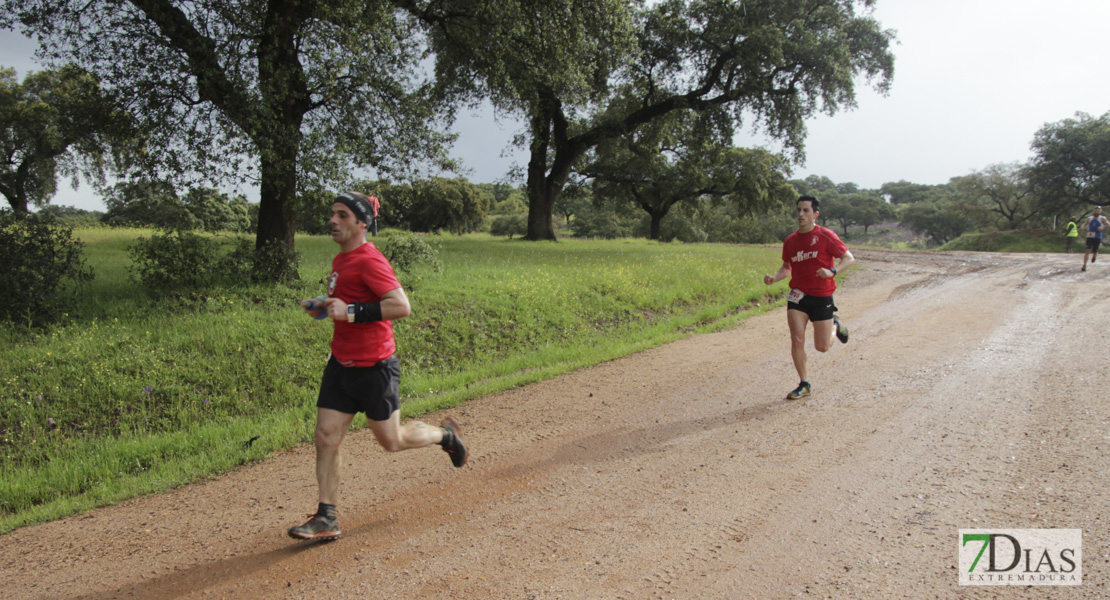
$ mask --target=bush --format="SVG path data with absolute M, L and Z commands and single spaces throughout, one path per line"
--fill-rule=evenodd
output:
M 270 283 L 289 283 L 299 278 L 298 273 L 300 258 L 296 251 L 287 247 L 278 240 L 270 240 L 261 248 L 251 248 L 250 243 L 240 244 L 240 271 L 248 265 L 253 268 L 249 277 L 253 282 Z
M 523 214 L 512 214 L 505 216 L 501 216 L 492 220 L 490 228 L 491 235 L 498 236 L 506 236 L 511 239 L 515 235 L 524 236 L 527 232 L 527 217 Z
M 0 320 L 13 322 L 25 320 L 29 326 L 44 326 L 60 319 L 64 314 L 73 311 L 80 288 L 93 278 L 92 270 L 86 266 L 82 253 L 83 243 L 74 237 L 72 227 L 58 224 L 51 215 L 27 215 L 21 218 L 8 211 L 0 211 Z
M 150 238 L 140 237 L 128 250 L 133 262 L 131 269 L 132 277 L 146 288 L 148 292 L 163 291 L 174 289 L 202 289 L 211 286 L 217 273 L 216 266 L 219 262 L 218 245 L 212 238 L 188 232 L 174 231 L 155 234 Z
M 489 199 L 479 187 L 463 179 L 449 179 L 437 177 L 408 184 L 390 184 L 382 182 L 365 182 L 357 184 L 358 188 L 381 199 L 380 224 L 385 227 L 407 229 L 413 231 L 434 233 L 444 230 L 458 234 L 476 231 L 482 226 L 489 208 Z
M 418 268 L 424 264 L 435 273 L 442 273 L 442 265 L 438 257 L 440 246 L 438 242 L 428 243 L 423 238 L 407 232 L 392 230 L 384 233 L 375 240 L 375 244 L 391 264 L 398 278 L 406 289 L 414 289 L 421 278 Z
M 604 208 L 591 208 L 576 216 L 571 226 L 574 237 L 583 238 L 612 239 L 631 237 L 634 225 L 634 220 L 627 218 L 623 218 Z
M 296 276 L 299 257 L 276 240 L 259 251 L 247 238 L 237 238 L 230 251 L 225 252 L 218 238 L 188 232 L 172 231 L 155 234 L 149 239 L 141 237 L 128 249 L 133 262 L 130 268 L 133 279 L 141 283 L 151 293 L 175 290 L 204 290 L 220 285 L 236 285 L 248 282 L 288 282 Z

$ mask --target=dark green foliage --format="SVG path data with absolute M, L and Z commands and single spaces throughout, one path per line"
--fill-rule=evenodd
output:
M 637 219 L 633 217 L 622 216 L 606 208 L 591 207 L 579 213 L 572 222 L 571 227 L 574 236 L 578 238 L 613 239 L 628 237 L 632 235 Z
M 527 220 L 525 214 L 510 214 L 496 217 L 491 221 L 490 230 L 491 235 L 498 236 L 506 236 L 511 239 L 514 236 L 522 236 L 526 234 L 527 230 Z
M 733 204 L 718 204 L 705 199 L 697 202 L 678 204 L 661 225 L 659 241 L 678 241 L 686 243 L 708 242 L 713 243 L 734 243 L 755 244 L 778 243 L 796 229 L 796 222 L 786 207 L 778 207 L 762 213 L 750 214 Z M 632 234 L 641 237 L 647 237 L 650 225 L 650 218 L 646 216 L 641 218 Z
M 327 190 L 307 190 L 298 194 L 294 212 L 296 220 L 297 231 L 314 235 L 326 235 L 331 231 L 328 221 L 331 216 L 330 207 L 334 202 L 338 192 Z
M 818 196 L 821 203 L 819 218 L 824 226 L 830 221 L 841 227 L 841 235 L 846 237 L 850 226 L 856 225 L 863 226 L 865 235 L 871 226 L 894 219 L 897 214 L 896 209 L 882 198 L 873 193 L 864 193 L 854 192 L 838 194 L 830 192 L 826 195 Z
M 712 125 L 714 117 L 725 118 L 714 111 L 702 113 L 674 112 L 646 124 L 625 136 L 601 142 L 590 155 L 590 161 L 578 169 L 580 173 L 593 178 L 595 194 L 632 206 L 650 216 L 649 239 L 685 238 L 689 241 L 704 241 L 705 234 L 688 229 L 681 233 L 664 234 L 661 230 L 665 218 L 677 205 L 696 203 L 704 199 L 736 205 L 741 213 L 752 214 L 790 203 L 798 196 L 785 177 L 789 167 L 785 158 L 762 149 L 733 148 L 730 142 L 720 138 Z
M 73 227 L 78 228 L 94 227 L 102 225 L 102 219 L 105 213 L 98 211 L 91 211 L 65 205 L 48 205 L 41 208 L 37 213 L 51 216 L 60 223 Z
M 176 192 L 172 184 L 158 181 L 141 180 L 139 181 L 118 183 L 110 188 L 105 195 L 105 203 L 107 210 L 102 220 L 105 224 L 115 227 L 150 227 L 160 229 L 189 231 L 197 228 L 198 223 L 178 200 Z
M 0 211 L 0 321 L 11 321 L 36 326 L 43 326 L 60 320 L 64 314 L 72 310 L 81 287 L 93 278 L 93 273 L 85 264 L 82 254 L 83 243 L 74 237 L 72 227 L 58 224 L 50 215 L 30 214 L 23 216 L 7 211 Z
M 131 144 L 133 132 L 129 117 L 101 87 L 96 77 L 72 64 L 57 69 L 34 72 L 26 76 L 22 84 L 16 82 L 15 70 L 0 68 L 0 157 L 0 194 L 4 195 L 14 212 L 26 214 L 29 206 L 45 206 L 56 193 L 58 176 L 66 176 L 77 182 L 79 174 L 94 182 L 102 183 L 107 170 L 118 171 Z
M 292 280 L 287 274 L 298 265 L 297 254 L 291 254 L 280 242 L 272 241 L 259 250 L 245 238 L 235 238 L 229 248 L 219 238 L 177 230 L 154 234 L 149 238 L 141 237 L 127 250 L 133 262 L 129 269 L 134 280 L 142 284 L 148 293 L 153 294 L 169 291 L 198 291 L 209 290 L 217 286 L 239 286 L 255 282 L 288 282 Z
M 233 198 L 212 188 L 201 187 L 188 189 L 184 197 L 179 198 L 172 184 L 160 181 L 139 180 L 130 182 L 119 183 L 109 189 L 105 199 L 107 210 L 103 218 L 103 223 L 114 226 L 149 227 L 168 230 L 190 231 L 194 230 L 244 232 L 250 232 L 256 221 L 252 216 L 251 206 L 242 195 Z
M 419 232 L 430 232 L 447 231 L 458 234 L 476 231 L 480 228 L 489 210 L 489 197 L 477 186 L 462 178 L 450 179 L 437 177 L 418 181 L 411 184 L 367 183 L 362 185 L 366 192 L 379 198 L 381 202 L 380 219 L 381 226 L 406 229 Z
M 892 204 L 910 204 L 925 199 L 933 186 L 909 182 L 905 180 L 901 180 L 897 182 L 888 182 L 883 184 L 879 190 L 882 195 L 887 197 Z
M 718 112 L 714 125 L 724 140 L 742 123 L 757 125 L 802 159 L 806 119 L 820 111 L 830 113 L 854 103 L 856 79 L 869 78 L 881 92 L 888 88 L 893 72 L 892 34 L 871 17 L 869 0 L 770 0 L 759 2 L 700 0 L 639 3 L 604 1 L 539 3 L 522 19 L 518 3 L 459 0 L 431 3 L 427 12 L 462 22 L 458 26 L 433 29 L 431 37 L 439 72 L 503 109 L 527 118 L 529 221 L 528 240 L 555 239 L 553 209 L 574 164 L 590 149 L 604 140 L 618 138 L 674 112 Z M 467 17 L 477 22 L 465 27 Z
M 251 232 L 251 222 L 249 210 L 249 204 L 244 196 L 230 197 L 212 188 L 200 187 L 190 189 L 181 200 L 181 204 L 196 222 L 197 228 L 212 232 L 220 231 L 243 232 Z
M 219 244 L 212 238 L 189 232 L 171 231 L 167 233 L 157 233 L 148 238 L 140 237 L 129 249 L 133 264 L 131 270 L 133 278 L 142 284 L 149 293 L 180 289 L 203 289 L 212 285 L 218 275 L 216 266 L 219 262 Z
M 412 290 L 418 285 L 422 277 L 422 271 L 426 268 L 436 273 L 442 273 L 442 266 L 439 256 L 441 245 L 438 241 L 428 242 L 424 237 L 405 232 L 393 230 L 385 233 L 374 240 L 375 244 L 391 264 L 399 280 L 406 289 Z
M 240 245 L 232 256 L 231 261 L 234 265 L 240 265 L 247 264 L 248 260 L 253 266 L 250 277 L 251 281 L 266 283 L 289 283 L 295 281 L 299 278 L 297 269 L 300 261 L 300 256 L 296 251 L 286 246 L 278 240 L 271 239 L 262 242 L 260 246 L 256 243 L 252 253 L 249 246 Z
M 959 212 L 949 198 L 919 202 L 903 207 L 900 213 L 900 224 L 910 228 L 916 235 L 925 235 L 928 239 L 928 245 L 932 247 L 939 246 L 955 239 L 965 232 L 971 229 L 970 223 Z
M 1035 135 L 1031 145 L 1034 155 L 1025 174 L 1037 195 L 1040 211 L 1044 214 L 1075 218 L 1086 213 L 1094 205 L 1110 203 L 1110 111 L 1097 118 L 1079 111 L 1075 117 L 1044 125 Z

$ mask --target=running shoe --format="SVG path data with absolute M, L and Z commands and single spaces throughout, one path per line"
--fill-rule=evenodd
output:
M 309 540 L 322 540 L 335 539 L 339 537 L 341 533 L 337 523 L 337 518 L 330 518 L 326 516 L 318 514 L 311 514 L 309 520 L 303 525 L 291 528 L 288 531 L 289 536 L 296 539 Z
M 1083 265 L 1081 269 L 1081 271 L 1086 271 L 1086 265 Z
M 843 325 L 839 318 L 835 314 L 833 318 L 836 329 L 835 334 L 838 340 L 842 343 L 847 343 L 849 339 L 849 332 L 847 327 Z
M 811 384 L 806 381 L 801 381 L 798 387 L 786 395 L 786 399 L 791 400 L 796 400 L 810 395 L 811 391 Z
M 460 428 L 457 422 L 452 417 L 446 417 L 441 424 L 441 427 L 444 431 L 443 439 L 440 443 L 444 451 L 448 453 L 454 466 L 458 468 L 464 466 L 467 460 L 467 451 L 459 435 Z

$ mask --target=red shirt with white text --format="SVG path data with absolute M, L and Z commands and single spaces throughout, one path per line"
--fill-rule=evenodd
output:
M 821 297 L 832 296 L 836 289 L 835 278 L 819 278 L 816 274 L 819 268 L 832 268 L 836 260 L 845 254 L 848 249 L 833 230 L 815 224 L 811 231 L 804 233 L 796 231 L 788 236 L 783 245 L 782 260 L 791 266 L 790 287 L 808 295 Z

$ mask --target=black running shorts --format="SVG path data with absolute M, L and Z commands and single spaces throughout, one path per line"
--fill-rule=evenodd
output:
M 399 410 L 400 405 L 399 390 L 400 370 L 398 357 L 393 356 L 370 367 L 343 367 L 333 355 L 326 365 L 320 386 L 317 408 L 326 408 L 349 414 L 364 412 L 369 419 L 376 421 L 387 421 L 393 412 Z
M 1100 246 L 1102 239 L 1095 237 L 1087 237 L 1086 240 L 1086 247 L 1094 252 L 1097 252 Z
M 834 313 L 837 309 L 834 303 L 832 296 L 825 297 L 821 297 L 806 295 L 798 302 L 788 302 L 787 306 L 788 310 L 797 310 L 805 313 L 809 316 L 810 322 L 823 321 L 832 319 Z

